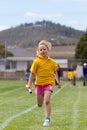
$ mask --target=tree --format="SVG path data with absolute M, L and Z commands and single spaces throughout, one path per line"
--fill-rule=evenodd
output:
M 5 45 L 0 43 L 0 58 L 4 58 L 9 56 L 13 56 L 15 55 L 11 52 L 7 50 L 5 50 Z
M 82 59 L 87 59 L 87 32 L 85 32 L 80 39 L 77 44 L 75 52 L 75 58 Z

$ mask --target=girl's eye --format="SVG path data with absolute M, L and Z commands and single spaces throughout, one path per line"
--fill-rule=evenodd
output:
M 47 49 L 41 49 L 38 51 L 43 51 L 44 50 L 45 51 Z

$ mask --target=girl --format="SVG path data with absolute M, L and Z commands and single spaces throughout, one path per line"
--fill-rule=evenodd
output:
M 40 108 L 44 102 L 45 108 L 45 120 L 43 124 L 43 126 L 48 126 L 50 125 L 50 121 L 51 107 L 50 101 L 52 92 L 53 92 L 53 86 L 56 78 L 57 83 L 59 87 L 61 86 L 59 81 L 57 73 L 58 67 L 57 63 L 51 58 L 48 55 L 48 54 L 51 49 L 51 43 L 47 42 L 49 41 L 43 40 L 38 44 L 37 52 L 37 56 L 34 60 L 31 67 L 30 72 L 31 70 L 30 76 L 28 81 L 27 90 L 31 88 L 32 83 L 34 75 L 36 77 L 35 86 L 35 90 L 37 97 L 37 103 Z

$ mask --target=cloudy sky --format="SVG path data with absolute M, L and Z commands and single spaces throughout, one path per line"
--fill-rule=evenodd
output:
M 11 28 L 9 27 L 14 27 L 21 24 L 28 23 L 32 23 L 30 22 L 36 23 L 34 22 L 39 21 L 46 20 L 51 21 L 55 23 L 59 23 L 59 24 L 74 28 L 74 29 L 81 30 L 85 31 L 87 28 L 87 0 L 1 0 L 0 3 L 0 31 L 4 29 Z

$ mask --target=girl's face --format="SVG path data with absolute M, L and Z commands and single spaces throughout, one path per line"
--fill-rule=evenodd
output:
M 47 57 L 48 56 L 48 52 L 49 52 L 47 47 L 44 45 L 39 45 L 38 53 L 44 57 Z

